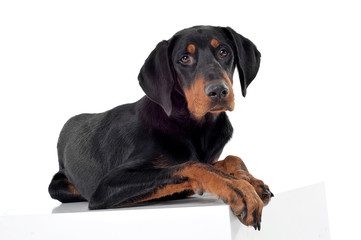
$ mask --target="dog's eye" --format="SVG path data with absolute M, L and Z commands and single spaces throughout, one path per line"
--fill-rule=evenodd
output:
M 218 52 L 218 57 L 220 58 L 224 58 L 228 56 L 229 54 L 229 52 L 225 49 L 220 49 Z
M 181 57 L 179 61 L 180 63 L 185 64 L 191 64 L 192 62 L 192 58 L 189 56 L 185 55 Z

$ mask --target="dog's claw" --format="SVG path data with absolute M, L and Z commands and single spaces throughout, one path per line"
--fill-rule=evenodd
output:
M 245 210 L 243 210 L 240 216 L 241 216 L 242 219 L 245 220 L 247 216 L 247 211 Z
M 261 227 L 261 215 L 257 221 L 257 217 L 258 213 L 257 210 L 255 210 L 252 215 L 253 215 L 254 219 L 254 223 L 253 226 L 255 229 L 256 230 L 260 231 Z
M 260 231 L 261 229 L 261 224 L 262 223 L 258 222 L 253 225 L 254 229 Z
M 263 194 L 269 196 L 273 197 L 271 196 L 273 195 L 272 192 L 268 191 L 270 190 L 265 189 Z

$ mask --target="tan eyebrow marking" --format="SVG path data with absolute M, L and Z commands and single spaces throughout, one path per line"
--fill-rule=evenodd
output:
M 187 47 L 187 51 L 192 54 L 195 53 L 196 48 L 194 44 L 189 44 Z
M 219 45 L 219 41 L 215 39 L 212 39 L 211 41 L 211 45 L 215 48 L 217 48 Z

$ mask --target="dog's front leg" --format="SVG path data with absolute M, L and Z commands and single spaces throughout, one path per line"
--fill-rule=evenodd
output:
M 261 180 L 258 179 L 252 176 L 249 172 L 245 164 L 241 158 L 235 156 L 229 155 L 223 160 L 214 162 L 213 165 L 214 166 L 219 169 L 226 173 L 235 177 L 238 179 L 243 179 L 249 182 L 255 189 L 257 193 L 264 203 L 264 205 L 267 205 L 272 197 L 274 196 L 267 185 Z
M 257 194 L 253 186 L 247 181 L 243 179 L 237 179 L 210 165 L 197 162 L 188 162 L 162 169 L 145 169 L 141 170 L 116 168 L 106 176 L 100 183 L 97 189 L 90 200 L 89 208 L 94 209 L 118 207 L 129 205 L 162 198 L 176 194 L 180 194 L 195 192 L 208 192 L 219 197 L 230 206 L 235 215 L 246 225 L 254 226 L 256 229 L 260 229 L 261 215 L 264 204 Z

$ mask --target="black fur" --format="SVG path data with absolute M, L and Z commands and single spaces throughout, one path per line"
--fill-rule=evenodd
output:
M 194 69 L 181 67 L 177 62 L 190 38 L 200 46 L 213 37 L 224 40 L 225 47 L 230 49 L 231 57 L 226 61 L 219 63 L 231 78 L 236 66 L 240 72 L 240 77 L 244 96 L 247 87 L 257 73 L 260 55 L 255 46 L 249 41 L 229 28 L 199 26 L 180 31 L 169 40 L 160 42 L 147 59 L 139 75 L 139 83 L 147 95 L 135 103 L 122 105 L 103 113 L 95 114 L 81 114 L 71 118 L 64 126 L 60 134 L 58 144 L 59 172 L 55 175 L 49 187 L 49 192 L 52 197 L 62 202 L 80 201 L 87 200 L 91 209 L 114 207 L 135 202 L 150 195 L 167 184 L 176 184 L 186 180 L 173 177 L 171 175 L 189 161 L 199 162 L 209 164 L 219 157 L 225 145 L 231 137 L 233 129 L 224 111 L 218 114 L 207 113 L 201 120 L 194 118 L 187 107 L 187 103 L 182 87 L 190 86 L 195 78 Z M 75 194 L 68 190 L 71 184 L 80 194 Z M 197 66 L 201 67 L 205 59 L 197 58 Z M 162 160 L 169 167 L 161 168 L 157 167 Z M 213 70 L 203 69 L 209 79 Z M 207 59 L 214 58 L 213 52 L 209 49 L 209 55 Z M 185 189 L 185 193 L 190 194 L 191 190 Z M 177 78 L 182 82 L 177 84 Z

